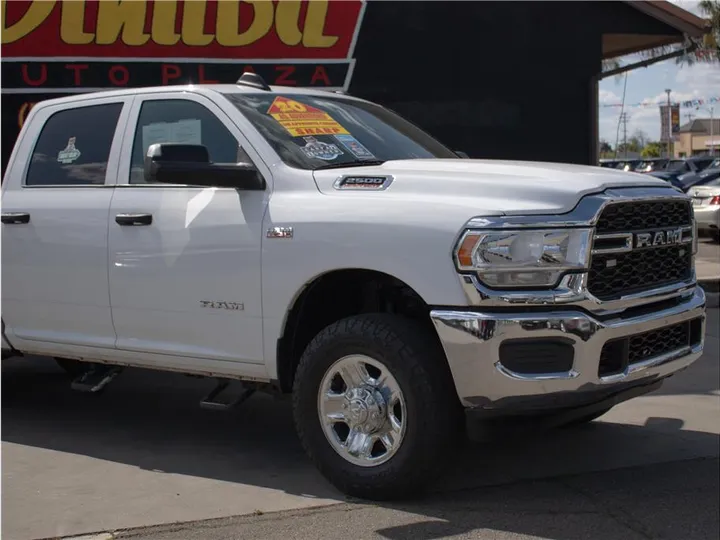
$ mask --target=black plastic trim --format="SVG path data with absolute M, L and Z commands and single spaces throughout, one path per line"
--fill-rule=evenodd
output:
M 538 339 L 513 339 L 503 341 L 499 347 L 499 360 L 502 365 L 509 370 L 519 374 L 543 374 L 567 372 L 572 371 L 574 360 L 574 347 L 572 341 L 560 338 L 540 338 Z

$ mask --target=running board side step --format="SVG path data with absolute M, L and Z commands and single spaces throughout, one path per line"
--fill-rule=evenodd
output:
M 103 389 L 122 371 L 123 367 L 101 364 L 95 364 L 90 369 L 79 376 L 71 383 L 72 390 L 89 393 L 98 393 Z
M 240 382 L 241 388 L 241 392 L 233 398 L 224 400 L 220 399 L 221 394 L 230 394 L 230 391 L 226 391 L 230 385 L 231 381 L 224 379 L 218 379 L 217 385 L 204 399 L 200 401 L 200 407 L 204 409 L 220 411 L 225 411 L 237 406 L 245 401 L 255 392 L 255 388 L 245 388 Z

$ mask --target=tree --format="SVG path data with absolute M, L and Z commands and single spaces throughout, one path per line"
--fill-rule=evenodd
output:
M 699 62 L 713 63 L 720 62 L 720 0 L 703 0 L 697 3 L 700 11 L 707 16 L 710 27 L 710 31 L 701 38 L 690 38 L 683 44 L 679 44 L 651 49 L 640 53 L 647 58 L 653 58 L 660 55 L 693 47 L 693 50 L 689 53 L 678 56 L 675 60 L 676 64 L 689 66 Z
M 600 140 L 600 144 L 599 151 L 602 153 L 609 153 L 613 151 L 612 147 L 608 142 L 604 140 Z
M 640 153 L 643 148 L 648 140 L 648 138 L 646 134 L 640 130 L 636 130 L 635 134 L 627 139 L 627 144 L 623 143 L 618 143 L 618 153 L 626 152 L 624 151 L 635 153 Z
M 642 149 L 642 147 L 637 139 L 637 138 L 632 137 L 627 140 L 627 144 L 623 143 L 618 144 L 618 155 L 625 153 L 626 151 L 630 153 L 639 153 Z
M 639 55 L 645 59 L 652 59 L 668 53 L 686 50 L 690 51 L 675 58 L 675 62 L 680 65 L 692 65 L 699 62 L 713 63 L 720 62 L 720 0 L 701 0 L 698 4 L 700 11 L 707 17 L 711 30 L 701 38 L 687 38 L 684 43 L 659 47 L 640 52 Z M 605 72 L 617 69 L 622 66 L 622 61 L 617 58 L 603 59 L 602 71 Z M 616 80 L 620 80 L 620 74 Z
M 649 142 L 649 138 L 647 134 L 643 131 L 637 128 L 630 139 L 636 141 L 638 147 L 642 148 L 646 146 Z
M 650 142 L 641 150 L 641 157 L 646 158 L 661 157 L 663 149 L 663 145 L 658 142 Z
M 706 34 L 703 38 L 695 40 L 697 48 L 694 52 L 686 56 L 684 55 L 677 58 L 676 62 L 681 64 L 685 63 L 691 66 L 695 61 L 706 62 L 720 62 L 720 0 L 701 0 L 698 4 L 699 9 L 707 16 L 710 24 L 710 32 Z

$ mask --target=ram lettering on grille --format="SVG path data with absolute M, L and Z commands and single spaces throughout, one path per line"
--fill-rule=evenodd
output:
M 602 212 L 598 220 L 594 250 L 589 274 L 588 289 L 594 296 L 603 301 L 616 299 L 625 295 L 637 293 L 688 280 L 692 272 L 692 211 L 688 201 L 668 200 L 654 201 L 632 201 L 610 204 Z

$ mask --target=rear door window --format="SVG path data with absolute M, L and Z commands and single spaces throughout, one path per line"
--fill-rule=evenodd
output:
M 25 182 L 25 186 L 67 186 L 100 185 L 105 183 L 108 160 L 119 117 L 124 103 L 107 103 L 107 104 L 83 106 L 57 112 L 48 118 L 40 134 L 32 154 Z

